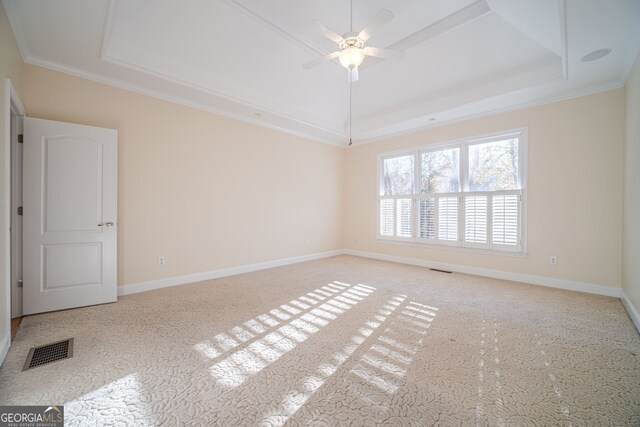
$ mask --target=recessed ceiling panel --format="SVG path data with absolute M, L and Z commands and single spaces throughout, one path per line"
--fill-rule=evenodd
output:
M 300 66 L 310 59 L 325 54 L 321 49 L 328 47 L 314 22 L 318 19 L 342 33 L 349 30 L 349 2 L 339 1 L 305 3 L 293 0 L 276 2 L 241 0 L 214 2 L 203 0 L 186 2 L 129 0 L 115 2 L 111 10 L 103 55 L 104 59 L 263 109 L 298 118 L 335 131 L 342 131 L 347 118 L 348 84 L 345 71 L 327 62 L 316 69 L 305 70 Z M 545 68 L 555 59 L 561 65 L 561 58 L 496 13 L 483 13 L 478 17 L 473 16 L 428 38 L 408 44 L 405 58 L 400 61 L 366 59 L 359 87 L 355 88 L 356 118 L 369 118 L 401 110 L 408 114 L 414 106 L 449 97 L 468 102 L 480 96 L 493 95 L 526 85 L 539 84 L 541 78 L 548 80 L 549 74 L 533 76 L 530 69 Z M 395 11 L 393 20 L 372 37 L 371 44 L 378 42 L 380 47 L 391 46 L 447 19 L 462 9 L 481 3 L 489 11 L 485 1 L 378 1 L 368 3 L 354 1 L 353 28 L 360 31 L 382 8 Z M 516 74 L 526 74 L 530 78 L 514 81 Z M 492 90 L 472 91 L 476 86 L 488 87 Z M 520 15 L 504 12 L 509 17 L 518 21 Z M 557 18 L 553 34 L 559 33 Z M 329 46 L 327 52 L 338 48 Z
M 389 113 L 402 111 L 407 114 L 417 107 L 438 101 L 455 99 L 459 102 L 471 102 L 481 97 L 492 96 L 562 77 L 562 59 L 529 37 L 497 14 L 492 12 L 416 46 L 408 51 L 400 67 L 388 60 L 363 71 L 357 86 L 357 117 L 361 119 L 379 117 Z
M 486 0 L 491 9 L 514 27 L 545 48 L 559 56 L 563 56 L 563 34 L 565 30 L 562 24 L 563 14 L 565 13 L 562 2 L 555 0 L 538 0 L 534 1 L 526 0 Z
M 442 123 L 622 86 L 640 49 L 640 1 L 632 0 L 362 0 L 340 0 L 1 0 L 26 62 L 81 76 L 286 132 L 333 143 L 345 144 L 349 114 L 349 88 L 347 71 L 334 60 L 306 70 L 302 65 L 336 50 L 337 44 L 322 35 L 315 21 L 320 21 L 341 35 L 350 30 L 352 13 L 354 31 L 359 31 L 384 8 L 395 16 L 366 42 L 367 46 L 404 50 L 404 58 L 398 61 L 366 57 L 359 70 L 360 80 L 351 86 L 353 95 L 353 135 L 355 144 Z M 592 62 L 579 61 L 586 54 L 604 48 L 611 49 L 611 54 Z
M 478 0 L 352 0 L 353 10 L 350 11 L 350 0 L 307 0 L 303 1 L 289 0 L 274 1 L 270 0 L 241 0 L 247 3 L 251 2 L 261 8 L 269 16 L 276 17 L 287 25 L 295 29 L 310 39 L 331 49 L 335 47 L 333 43 L 322 36 L 315 25 L 315 21 L 320 21 L 339 34 L 343 34 L 350 31 L 351 22 L 350 15 L 352 15 L 353 31 L 358 32 L 363 29 L 380 10 L 385 9 L 390 10 L 394 16 L 393 20 L 371 38 L 371 43 L 379 47 L 386 47 L 419 30 L 477 1 Z
M 336 111 L 335 105 L 346 105 L 347 81 L 337 68 L 329 73 L 308 72 L 301 67 L 310 54 L 306 49 L 265 25 L 258 23 L 250 16 L 224 2 L 200 1 L 178 2 L 171 0 L 158 0 L 153 2 L 131 1 L 116 1 L 110 18 L 109 33 L 105 44 L 104 59 L 228 98 L 310 121 L 329 128 L 341 128 L 341 121 L 336 121 L 337 113 L 344 114 L 345 107 Z

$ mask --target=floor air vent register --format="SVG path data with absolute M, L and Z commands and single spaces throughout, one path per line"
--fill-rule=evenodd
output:
M 452 271 L 442 270 L 443 269 L 430 268 L 431 272 L 432 271 L 443 273 L 450 274 L 452 273 Z
M 73 356 L 73 338 L 69 338 L 64 340 L 36 347 L 31 348 L 29 352 L 22 371 L 25 371 L 40 366 L 62 360 L 70 358 Z

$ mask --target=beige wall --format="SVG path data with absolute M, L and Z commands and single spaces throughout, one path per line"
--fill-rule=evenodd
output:
M 617 287 L 622 284 L 622 215 L 623 151 L 625 147 L 625 90 L 617 90 L 441 127 L 344 150 L 33 66 L 24 65 L 23 83 L 19 81 L 20 58 L 5 17 L 2 13 L 2 74 L 13 74 L 29 116 L 119 129 L 119 261 L 118 283 L 122 285 L 331 250 L 345 248 Z M 528 253 L 526 257 L 500 256 L 380 243 L 375 240 L 376 206 L 376 155 L 381 152 L 487 133 L 523 126 L 529 127 L 528 162 Z M 638 239 L 625 238 L 625 290 L 638 305 L 638 267 L 627 260 L 638 253 Z M 630 190 L 637 187 L 638 174 L 631 169 L 627 155 L 626 217 L 637 216 L 638 204 Z M 638 64 L 626 90 L 627 118 L 638 116 Z M 626 151 L 638 157 L 638 130 L 633 120 L 627 119 Z M 560 263 L 554 267 L 547 263 L 550 255 L 557 255 Z M 159 268 L 156 257 L 166 255 L 167 265 Z M 630 231 L 627 220 L 625 236 L 638 236 Z
M 296 137 L 34 66 L 25 65 L 23 100 L 28 116 L 119 129 L 118 184 L 118 281 L 120 285 L 189 274 L 342 248 L 342 206 L 343 152 L 340 148 Z M 166 256 L 166 266 L 158 267 L 159 255 Z
M 6 171 L 6 160 L 9 153 L 9 141 L 4 137 L 10 124 L 5 122 L 5 117 L 7 113 L 5 103 L 5 79 L 9 77 L 20 97 L 22 85 L 21 79 L 22 59 L 11 28 L 3 7 L 0 4 L 0 190 L 3 200 L 8 201 L 10 196 L 5 189 L 7 183 L 5 179 Z M 9 237 L 4 225 L 8 212 L 5 208 L 0 209 L 0 284 L 0 330 L 0 343 L 5 337 L 5 333 L 10 330 L 7 321 L 9 317 L 7 296 L 5 291 L 8 287 L 6 277 L 9 266 L 5 265 L 5 248 Z
M 346 152 L 345 196 L 345 247 L 358 250 L 503 271 L 616 287 L 621 286 L 622 208 L 622 177 L 624 130 L 624 91 L 621 89 L 455 124 L 352 148 Z M 435 143 L 523 126 L 528 126 L 528 253 L 527 257 L 499 256 L 376 242 L 376 158 L 378 153 L 403 148 Z M 551 266 L 548 259 L 552 255 L 558 256 L 558 266 Z
M 639 54 L 626 86 L 626 131 L 624 151 L 624 205 L 623 242 L 622 283 L 623 291 L 635 308 L 636 312 L 640 312 L 640 225 L 638 221 L 640 217 L 640 56 Z

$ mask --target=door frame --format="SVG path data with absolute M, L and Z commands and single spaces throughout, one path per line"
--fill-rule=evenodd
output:
M 11 119 L 12 115 L 24 117 L 26 113 L 23 105 L 10 79 L 7 78 L 4 83 L 4 103 L 5 113 L 3 118 L 5 126 L 5 131 L 1 141 L 3 145 L 2 149 L 4 157 L 4 188 L 0 189 L 4 195 L 3 208 L 5 215 L 5 220 L 2 226 L 5 232 L 4 251 L 5 274 L 3 279 L 5 296 L 4 319 L 6 326 L 5 331 L 0 331 L 2 334 L 0 340 L 0 364 L 2 363 L 11 344 L 11 263 L 12 259 L 11 254 L 11 236 L 10 232 L 12 207 L 11 204 L 11 190 L 12 186 L 11 173 Z
M 18 280 L 23 276 L 22 267 L 22 254 L 23 236 L 22 214 L 18 212 L 19 207 L 22 203 L 23 183 L 23 158 L 21 154 L 23 144 L 19 142 L 19 135 L 24 134 L 24 115 L 18 114 L 16 106 L 16 111 L 11 111 L 11 145 L 10 149 L 11 163 L 11 183 L 9 220 L 10 220 L 11 269 L 10 274 L 11 312 L 11 319 L 23 316 L 23 289 L 18 287 Z

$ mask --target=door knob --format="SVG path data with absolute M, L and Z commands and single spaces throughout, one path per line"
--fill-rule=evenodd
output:
M 110 221 L 103 223 L 97 225 L 100 226 L 110 227 L 114 226 L 114 222 Z

